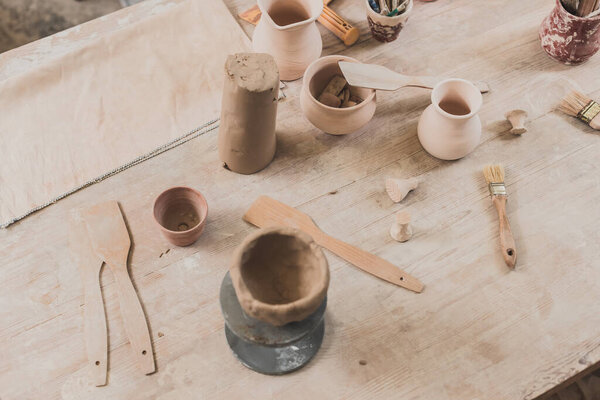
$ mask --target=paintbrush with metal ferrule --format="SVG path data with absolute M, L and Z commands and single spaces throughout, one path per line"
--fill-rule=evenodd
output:
M 505 262 L 510 268 L 514 268 L 516 264 L 516 252 L 515 243 L 506 213 L 506 206 L 507 198 L 506 187 L 504 181 L 504 168 L 500 165 L 489 165 L 484 167 L 483 172 L 485 178 L 487 182 L 490 193 L 493 203 L 497 209 L 499 220 L 500 242 Z
M 573 116 L 589 125 L 592 128 L 596 130 L 600 130 L 600 104 L 581 93 L 576 91 L 573 91 L 564 98 L 562 100 L 559 107 L 560 110 L 568 115 Z

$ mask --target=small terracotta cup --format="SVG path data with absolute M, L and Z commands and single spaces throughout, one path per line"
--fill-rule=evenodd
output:
M 195 242 L 201 234 L 204 228 L 206 222 L 208 211 L 208 206 L 205 198 L 200 192 L 188 187 L 173 187 L 163 192 L 156 198 L 153 208 L 153 213 L 155 220 L 159 226 L 164 237 L 171 243 L 177 246 L 188 246 Z
M 370 121 L 376 109 L 376 97 L 375 90 L 371 89 L 354 87 L 350 90 L 364 101 L 352 107 L 340 108 L 331 107 L 321 103 L 316 99 L 334 75 L 343 75 L 338 64 L 339 61 L 360 62 L 355 59 L 339 55 L 330 55 L 316 60 L 306 69 L 303 80 L 303 84 L 300 96 L 300 102 L 303 115 L 316 127 L 327 133 L 334 135 L 345 135 L 360 129 Z
M 404 12 L 395 16 L 387 17 L 389 16 L 382 15 L 374 11 L 371 7 L 368 0 L 364 1 L 366 7 L 367 19 L 372 35 L 375 39 L 381 42 L 391 42 L 397 39 L 400 32 L 406 23 L 413 8 L 413 0 L 410 0 Z
M 324 300 L 328 289 L 330 275 L 327 261 L 321 249 L 310 236 L 296 229 L 285 227 L 272 227 L 257 231 L 249 235 L 236 250 L 229 271 L 238 300 L 245 313 L 254 318 L 276 326 L 280 326 L 296 321 L 302 321 L 316 311 Z
M 555 0 L 555 6 L 551 13 L 544 19 L 539 29 L 539 34 L 542 47 L 551 58 L 568 65 L 572 65 L 579 64 L 586 61 L 596 53 L 600 48 L 600 15 L 590 18 L 576 16 L 570 13 L 565 9 L 560 0 Z

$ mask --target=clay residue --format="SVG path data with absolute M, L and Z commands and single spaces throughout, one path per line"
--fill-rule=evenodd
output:
M 279 77 L 278 68 L 272 56 L 262 53 L 237 53 L 228 57 L 225 67 L 226 73 L 230 79 L 234 80 L 236 85 L 252 92 L 263 92 L 278 86 Z

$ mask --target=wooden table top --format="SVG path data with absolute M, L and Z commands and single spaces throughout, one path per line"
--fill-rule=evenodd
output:
M 245 177 L 223 169 L 218 159 L 216 130 L 88 188 L 0 232 L 0 399 L 131 399 L 236 398 L 335 399 L 532 399 L 600 362 L 600 205 L 600 135 L 580 122 L 553 110 L 568 87 L 579 87 L 592 97 L 600 97 L 600 55 L 581 66 L 567 67 L 552 61 L 541 49 L 536 29 L 554 4 L 549 0 L 513 1 L 441 0 L 431 3 L 416 2 L 407 25 L 396 42 L 382 45 L 370 37 L 361 0 L 335 0 L 331 7 L 361 30 L 360 42 L 349 48 L 321 27 L 325 54 L 343 54 L 412 74 L 453 76 L 489 82 L 491 88 L 480 113 L 484 127 L 480 146 L 466 158 L 452 162 L 438 161 L 423 150 L 415 133 L 419 115 L 429 103 L 429 92 L 420 88 L 378 93 L 378 109 L 372 121 L 362 130 L 339 138 L 316 130 L 300 115 L 298 95 L 301 81 L 288 83 L 278 116 L 278 148 L 274 163 L 259 173 Z M 232 355 L 225 340 L 217 293 L 233 250 L 254 229 L 240 218 L 254 199 L 264 193 L 309 213 L 325 232 L 378 255 L 406 269 L 426 285 L 424 292 L 418 295 L 369 276 L 326 251 L 331 271 L 324 344 L 314 360 L 300 371 L 281 377 L 260 376 L 241 365 Z M 133 241 L 129 268 L 149 321 L 158 371 L 145 377 L 136 368 L 122 322 L 112 273 L 105 268 L 101 276 L 108 318 L 110 355 L 108 387 L 95 388 L 88 377 L 83 332 L 83 291 L 79 272 L 69 256 L 67 220 L 70 210 L 107 200 L 119 200 Z M 169 2 L 152 0 L 0 55 L 0 78 L 9 77 L 148 13 Z M 189 248 L 171 247 L 160 235 L 151 218 L 152 200 L 165 188 L 180 184 L 195 187 L 205 194 L 210 208 L 205 234 Z M 509 215 L 519 254 L 516 272 L 508 270 L 499 251 L 497 217 L 481 173 L 482 165 L 500 161 L 506 166 Z M 422 177 L 423 184 L 400 204 L 391 203 L 384 190 L 384 177 Z M 409 210 L 413 219 L 414 237 L 403 245 L 392 240 L 388 232 L 396 210 Z M 530 111 L 529 133 L 513 138 L 502 114 L 518 107 Z M 252 0 L 226 0 L 234 14 L 252 5 Z M 241 22 L 248 33 L 254 28 Z

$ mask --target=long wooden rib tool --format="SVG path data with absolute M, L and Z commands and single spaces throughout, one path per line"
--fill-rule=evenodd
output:
M 148 325 L 140 302 L 128 272 L 127 262 L 131 243 L 127 228 L 117 202 L 111 201 L 94 206 L 81 212 L 81 216 L 87 228 L 87 233 L 94 253 L 109 266 L 115 278 L 120 303 L 120 307 L 126 332 L 137 360 L 138 366 L 144 374 L 150 374 L 155 372 L 155 365 Z
M 87 230 L 79 212 L 78 210 L 71 215 L 69 237 L 70 247 L 74 262 L 78 265 L 82 278 L 84 290 L 84 331 L 85 341 L 92 379 L 95 386 L 106 386 L 107 374 L 107 331 L 105 314 L 100 284 L 100 274 L 103 264 L 103 260 L 95 254 L 88 237 Z
M 401 74 L 381 65 L 373 64 L 365 64 L 341 61 L 337 64 L 339 64 L 341 71 L 348 83 L 353 86 L 388 91 L 393 91 L 403 87 L 419 87 L 432 89 L 437 84 L 447 78 L 443 77 L 419 76 L 412 76 Z M 489 92 L 489 85 L 484 82 L 471 82 L 483 93 Z
M 418 280 L 384 259 L 329 236 L 319 229 L 309 216 L 292 207 L 266 196 L 260 196 L 251 206 L 243 217 L 244 220 L 259 227 L 266 227 L 276 225 L 282 225 L 302 230 L 312 236 L 319 245 L 331 251 L 361 269 L 381 279 L 418 293 L 422 292 L 424 285 Z
M 504 170 L 502 166 L 498 165 L 489 165 L 484 168 L 483 173 L 489 188 L 493 203 L 496 207 L 499 219 L 500 240 L 504 261 L 511 268 L 515 268 L 517 255 L 513 236 L 511 230 L 506 212 L 507 193 L 504 181 Z

